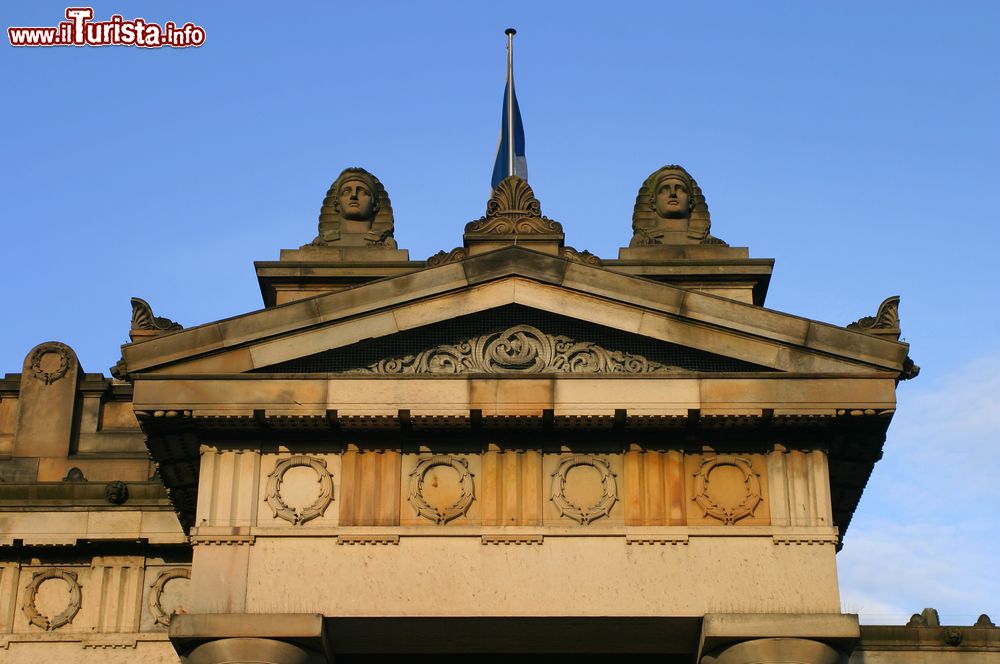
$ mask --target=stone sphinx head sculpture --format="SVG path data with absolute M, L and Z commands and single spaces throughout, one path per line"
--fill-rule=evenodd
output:
M 353 167 L 344 170 L 333 183 L 326 194 L 319 216 L 319 234 L 311 244 L 318 246 L 350 246 L 395 249 L 397 244 L 393 238 L 394 222 L 391 205 L 387 193 L 379 180 L 363 168 Z
M 725 244 L 709 234 L 711 222 L 708 207 L 700 187 L 685 169 L 676 165 L 668 165 L 659 169 L 646 178 L 639 190 L 634 208 L 632 225 L 634 233 L 630 247 L 660 244 Z

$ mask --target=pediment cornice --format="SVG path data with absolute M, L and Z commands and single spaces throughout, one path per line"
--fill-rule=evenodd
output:
M 231 374 L 251 371 L 299 357 L 479 311 L 510 304 L 520 304 L 628 332 L 731 357 L 782 371 L 848 373 L 852 371 L 901 371 L 907 355 L 907 344 L 698 292 L 619 273 L 514 246 L 432 268 L 294 302 L 123 346 L 123 354 L 128 373 Z

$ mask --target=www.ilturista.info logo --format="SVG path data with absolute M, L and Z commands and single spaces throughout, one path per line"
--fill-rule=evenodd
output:
M 190 22 L 179 27 L 172 20 L 160 25 L 141 18 L 125 20 L 122 15 L 114 14 L 106 21 L 93 21 L 94 12 L 92 7 L 70 7 L 65 10 L 66 21 L 61 21 L 56 27 L 11 27 L 7 29 L 10 45 L 18 47 L 92 46 L 135 46 L 145 48 L 157 48 L 168 47 L 175 48 L 198 47 L 204 44 L 206 36 L 205 29 Z

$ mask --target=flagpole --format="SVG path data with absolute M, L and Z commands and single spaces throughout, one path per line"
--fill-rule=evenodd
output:
M 507 97 L 506 101 L 507 111 L 507 134 L 508 138 L 507 153 L 507 176 L 511 176 L 515 174 L 515 151 L 514 128 L 514 105 L 513 101 L 514 97 L 513 78 L 513 37 L 516 33 L 515 28 L 508 28 L 505 32 L 508 38 L 507 51 Z

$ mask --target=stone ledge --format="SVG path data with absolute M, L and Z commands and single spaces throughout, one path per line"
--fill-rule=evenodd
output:
M 630 535 L 626 534 L 625 541 L 627 545 L 688 545 L 689 541 L 689 537 L 685 534 L 667 535 L 657 535 L 653 534 L 645 535 Z
M 147 642 L 151 643 L 166 642 L 168 638 L 166 632 L 148 632 L 106 633 L 95 635 L 80 632 L 74 633 L 35 632 L 25 633 L 14 633 L 0 635 L 0 650 L 8 649 L 11 643 L 80 643 L 83 648 L 136 648 L 138 644 Z
M 409 538 L 482 538 L 485 544 L 489 540 L 531 540 L 539 544 L 543 538 L 624 538 L 626 544 L 672 543 L 685 544 L 696 538 L 752 538 L 769 539 L 776 544 L 795 543 L 810 544 L 814 543 L 835 544 L 838 540 L 837 528 L 824 526 L 811 527 L 716 525 L 690 526 L 649 526 L 635 527 L 616 525 L 604 526 L 598 523 L 585 526 L 506 526 L 499 529 L 494 525 L 406 526 L 332 526 L 320 527 L 284 526 L 258 526 L 234 528 L 222 526 L 200 526 L 192 528 L 191 540 L 193 544 L 253 543 L 260 538 L 321 538 L 338 539 L 340 544 L 387 543 L 397 544 Z
M 399 545 L 399 535 L 383 535 L 337 535 L 337 545 Z
M 821 642 L 846 653 L 853 651 L 861 636 L 857 614 L 819 614 L 706 614 L 703 620 L 698 659 L 703 655 L 728 645 L 756 639 L 773 638 L 786 638 L 803 639 Z
M 482 535 L 481 542 L 484 545 L 541 545 L 544 541 L 544 536 L 540 535 Z
M 320 614 L 177 614 L 172 617 L 169 628 L 169 638 L 178 654 L 183 656 L 202 644 L 222 639 L 258 638 L 278 640 L 296 644 L 318 652 L 325 652 L 330 659 L 330 653 L 324 631 L 324 617 Z
M 858 646 L 858 651 L 891 651 L 952 652 L 977 652 L 1000 653 L 1000 627 L 965 627 L 951 626 L 923 627 L 865 625 L 861 627 L 861 641 Z

